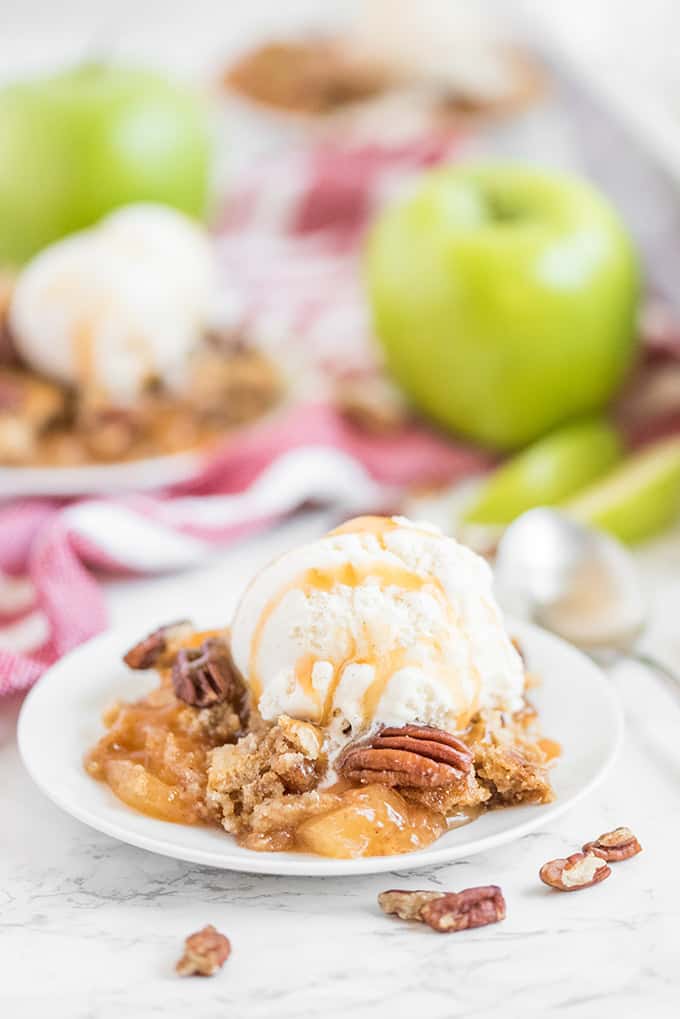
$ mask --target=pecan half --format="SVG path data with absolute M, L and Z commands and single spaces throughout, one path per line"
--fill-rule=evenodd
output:
M 458 893 L 448 893 L 425 904 L 421 910 L 421 919 L 433 929 L 439 932 L 452 932 L 479 927 L 498 922 L 504 919 L 506 915 L 505 901 L 500 887 L 493 885 L 470 888 Z
M 603 833 L 595 840 L 582 845 L 583 852 L 593 854 L 608 862 L 618 862 L 628 859 L 642 851 L 642 848 L 636 837 L 628 827 L 619 827 L 610 832 Z
M 202 708 L 230 699 L 242 700 L 244 689 L 241 679 L 234 665 L 228 645 L 218 638 L 207 638 L 198 649 L 183 648 L 179 650 L 172 671 L 172 681 L 175 694 L 179 699 L 192 706 Z
M 123 661 L 133 670 L 145 670 L 157 665 L 168 648 L 169 641 L 178 638 L 191 625 L 186 619 L 161 626 L 135 645 L 123 656 Z
M 611 874 L 611 868 L 599 857 L 591 853 L 575 853 L 564 859 L 556 859 L 548 862 L 541 867 L 539 874 L 541 880 L 551 887 L 560 891 L 573 891 L 588 887 L 607 879 Z
M 442 892 L 395 890 L 388 890 L 378 896 L 379 905 L 384 912 L 396 915 L 402 919 L 419 921 L 442 933 L 453 932 L 483 926 L 503 920 L 506 914 L 505 902 L 500 886 L 491 885 L 470 888 L 459 892 Z
M 384 727 L 369 739 L 349 744 L 339 757 L 336 766 L 338 773 L 351 781 L 362 783 L 378 782 L 390 786 L 406 786 L 424 788 L 434 788 L 460 781 L 472 768 L 472 754 L 464 742 L 446 731 L 430 726 L 413 724 L 400 727 Z
M 217 931 L 213 925 L 206 925 L 205 927 L 186 938 L 184 953 L 176 965 L 176 972 L 182 976 L 196 975 L 201 976 L 212 976 L 222 967 L 229 957 L 231 950 L 230 939 Z

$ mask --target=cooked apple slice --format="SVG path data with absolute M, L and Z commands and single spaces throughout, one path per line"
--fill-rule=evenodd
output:
M 365 856 L 380 856 L 412 851 L 428 845 L 441 835 L 446 826 L 443 818 L 432 812 L 408 803 L 394 790 L 377 784 L 349 790 L 344 793 L 342 805 L 325 814 L 311 818 L 301 824 L 296 833 L 298 845 L 301 849 L 324 856 L 338 858 L 355 858 Z
M 152 774 L 140 764 L 127 760 L 112 760 L 107 762 L 105 772 L 107 782 L 116 796 L 129 806 L 145 814 L 176 823 L 195 823 L 197 818 L 194 812 L 183 802 L 178 790 L 168 785 Z

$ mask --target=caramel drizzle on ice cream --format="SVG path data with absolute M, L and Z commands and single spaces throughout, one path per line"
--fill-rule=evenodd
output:
M 377 582 L 380 588 L 395 587 L 405 591 L 420 591 L 427 587 L 443 607 L 453 629 L 456 625 L 449 602 L 439 580 L 432 576 L 422 576 L 398 564 L 378 562 L 363 566 L 348 562 L 332 567 L 312 568 L 285 586 L 270 599 L 261 614 L 251 641 L 248 679 L 255 701 L 259 702 L 263 688 L 258 665 L 261 644 L 268 624 L 274 612 L 291 590 L 300 590 L 307 596 L 319 591 L 329 592 L 337 586 L 356 588 L 370 581 Z M 366 632 L 364 653 L 360 654 L 355 635 L 347 634 L 351 649 L 341 660 L 333 663 L 333 675 L 322 701 L 320 692 L 314 687 L 313 670 L 320 657 L 311 653 L 302 654 L 295 664 L 295 678 L 303 692 L 317 706 L 319 723 L 326 726 L 330 719 L 338 686 L 348 665 L 368 665 L 374 669 L 374 678 L 362 695 L 362 712 L 365 723 L 373 718 L 392 676 L 409 664 L 422 665 L 409 657 L 409 648 L 399 646 L 384 654 L 370 647 L 372 643 Z M 376 537 L 381 547 L 386 551 L 385 534 L 399 528 L 400 524 L 391 518 L 365 516 L 353 519 L 330 533 L 330 537 L 352 533 L 369 534 Z M 428 669 L 436 673 L 445 687 L 454 688 L 458 701 L 462 700 L 461 679 L 445 661 L 445 650 L 437 640 L 418 640 L 419 648 L 430 644 L 434 652 L 433 658 L 428 664 Z M 477 709 L 481 687 L 481 677 L 473 662 L 472 669 L 476 685 L 471 707 L 460 714 L 457 725 L 464 727 Z
M 384 535 L 390 531 L 398 529 L 399 525 L 393 518 L 367 515 L 354 518 L 329 532 L 329 536 L 336 536 L 353 533 L 361 533 L 370 534 L 376 537 L 383 548 L 385 548 Z

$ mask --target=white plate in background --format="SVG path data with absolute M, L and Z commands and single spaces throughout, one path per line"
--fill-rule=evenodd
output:
M 187 480 L 196 474 L 207 454 L 194 451 L 150 458 L 105 464 L 91 464 L 68 467 L 0 467 L 0 497 L 51 496 L 65 497 L 89 494 L 102 494 L 146 490 L 163 487 Z
M 260 428 L 265 429 L 278 419 L 283 419 L 295 404 L 295 392 L 290 392 L 272 408 L 251 421 L 224 431 L 223 435 L 201 446 L 181 452 L 118 462 L 85 464 L 74 466 L 0 466 L 0 499 L 31 496 L 71 497 L 85 495 L 99 495 L 158 489 L 190 480 L 215 457 L 220 455 L 231 443 L 237 443 Z

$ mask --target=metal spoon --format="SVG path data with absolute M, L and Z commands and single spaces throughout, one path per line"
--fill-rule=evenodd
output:
M 642 594 L 633 560 L 626 548 L 613 538 L 579 523 L 552 508 L 537 508 L 522 514 L 507 528 L 498 546 L 495 569 L 497 594 L 503 607 L 514 614 L 531 619 L 575 644 L 596 658 L 606 661 L 627 657 L 652 667 L 674 688 L 675 694 L 680 696 L 680 678 L 663 663 L 636 647 L 647 623 L 647 606 Z

